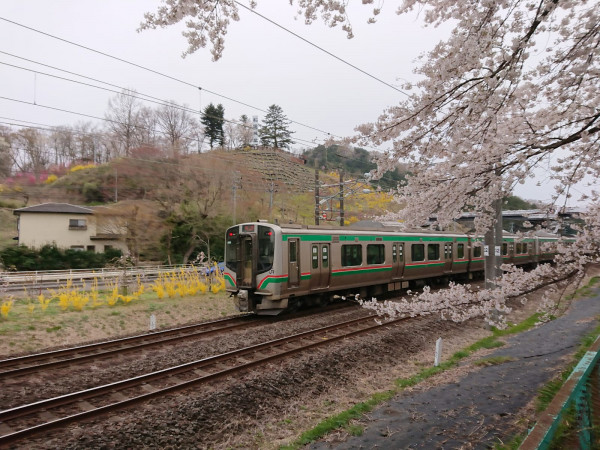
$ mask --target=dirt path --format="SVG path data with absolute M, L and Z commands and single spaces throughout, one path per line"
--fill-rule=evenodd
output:
M 358 437 L 349 437 L 345 442 L 329 443 L 320 442 L 309 447 L 315 449 L 334 448 L 338 449 L 375 448 L 391 449 L 420 448 L 442 448 L 446 449 L 463 448 L 487 448 L 511 438 L 531 417 L 533 409 L 532 402 L 540 387 L 556 376 L 570 359 L 582 337 L 597 326 L 600 313 L 600 296 L 597 292 L 593 297 L 574 301 L 563 316 L 529 331 L 507 338 L 505 346 L 490 353 L 487 357 L 507 357 L 506 362 L 497 365 L 461 367 L 445 372 L 413 389 L 408 389 L 371 413 L 366 420 L 364 433 Z

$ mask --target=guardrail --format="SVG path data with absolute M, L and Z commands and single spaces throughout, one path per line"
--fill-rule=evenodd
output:
M 21 284 L 34 285 L 43 283 L 73 280 L 82 280 L 98 278 L 116 278 L 124 275 L 128 277 L 134 277 L 138 276 L 147 277 L 158 276 L 159 274 L 176 272 L 182 270 L 186 272 L 193 271 L 199 271 L 203 273 L 211 271 L 212 266 L 206 265 L 162 265 L 158 266 L 151 266 L 120 268 L 75 269 L 65 270 L 41 271 L 0 272 L 0 284 Z
M 589 349 L 572 372 L 567 380 L 521 445 L 519 450 L 548 449 L 565 414 L 570 408 L 575 407 L 576 430 L 578 441 L 578 448 L 587 449 L 594 448 L 600 438 L 597 434 L 600 417 L 598 410 L 600 403 L 600 379 L 598 375 L 600 358 L 600 336 Z

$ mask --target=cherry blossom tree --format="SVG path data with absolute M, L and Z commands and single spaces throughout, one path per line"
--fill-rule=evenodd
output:
M 477 214 L 476 229 L 481 233 L 493 227 L 495 204 L 526 179 L 542 164 L 549 166 L 556 186 L 555 199 L 572 197 L 573 187 L 587 178 L 600 178 L 600 0 L 404 0 L 395 12 L 402 15 L 417 10 L 427 27 L 449 23 L 454 27 L 449 37 L 421 57 L 414 71 L 418 81 L 401 86 L 408 94 L 406 99 L 385 109 L 376 121 L 358 126 L 354 143 L 388 147 L 378 159 L 377 177 L 402 162 L 411 174 L 397 192 L 397 199 L 405 206 L 399 213 L 408 225 L 421 225 L 433 212 L 442 226 L 448 224 L 467 208 Z M 234 0 L 164 0 L 165 5 L 155 14 L 147 14 L 141 29 L 165 26 L 187 19 L 188 54 L 211 43 L 214 61 L 220 57 L 224 48 L 224 37 L 231 20 L 237 21 L 240 4 Z M 580 233 L 575 244 L 561 248 L 561 270 L 581 272 L 583 265 L 598 258 L 600 211 L 598 196 L 594 191 L 588 199 L 587 228 Z M 479 311 L 505 310 L 504 302 L 513 286 L 531 285 L 537 279 L 562 276 L 545 265 L 529 275 L 508 267 L 494 294 L 488 291 L 475 295 L 482 306 Z M 329 26 L 340 26 L 352 38 L 352 29 L 346 11 L 347 0 L 290 0 L 308 24 L 320 18 Z M 418 301 L 437 305 L 445 300 L 429 291 Z M 469 297 L 464 287 L 452 286 L 457 299 Z M 374 22 L 379 9 L 375 8 L 368 22 Z M 372 0 L 363 0 L 362 4 L 373 4 Z

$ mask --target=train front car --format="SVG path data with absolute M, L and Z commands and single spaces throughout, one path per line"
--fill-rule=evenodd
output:
M 271 315 L 279 314 L 287 305 L 280 304 L 287 301 L 280 298 L 280 283 L 263 281 L 276 281 L 284 275 L 281 271 L 280 251 L 276 249 L 277 245 L 281 246 L 281 228 L 275 225 L 259 222 L 235 225 L 226 231 L 225 259 L 225 267 L 224 276 L 226 284 L 226 289 L 234 298 L 235 305 L 239 311 Z

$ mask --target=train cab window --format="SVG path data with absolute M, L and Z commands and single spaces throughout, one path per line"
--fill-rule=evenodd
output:
M 358 266 L 362 264 L 362 245 L 342 245 L 341 250 L 341 262 L 342 266 Z
M 460 259 L 464 258 L 464 244 L 460 243 L 458 244 L 457 245 L 457 258 Z
M 425 259 L 425 255 L 424 244 L 412 244 L 411 249 L 411 258 L 413 262 L 420 261 L 424 261 Z
M 383 244 L 368 244 L 367 247 L 367 264 L 385 264 L 385 248 Z
M 482 256 L 482 246 L 474 246 L 473 249 L 473 256 L 474 258 L 478 258 Z
M 508 256 L 508 243 L 502 243 L 502 255 L 506 256 L 507 254 Z
M 241 247 L 239 239 L 239 234 L 238 227 L 236 226 L 227 230 L 226 235 L 225 257 L 225 261 L 226 267 L 235 272 L 237 272 L 239 263 L 241 259 Z
M 438 244 L 428 244 L 428 250 L 427 248 L 428 256 L 428 260 L 439 260 L 440 258 L 440 245 Z
M 327 245 L 323 245 L 322 248 L 322 268 L 328 268 L 329 266 L 329 262 L 328 247 Z
M 318 251 L 318 247 L 317 245 L 313 245 L 312 248 L 312 267 L 313 269 L 317 269 L 319 265 L 319 258 Z

